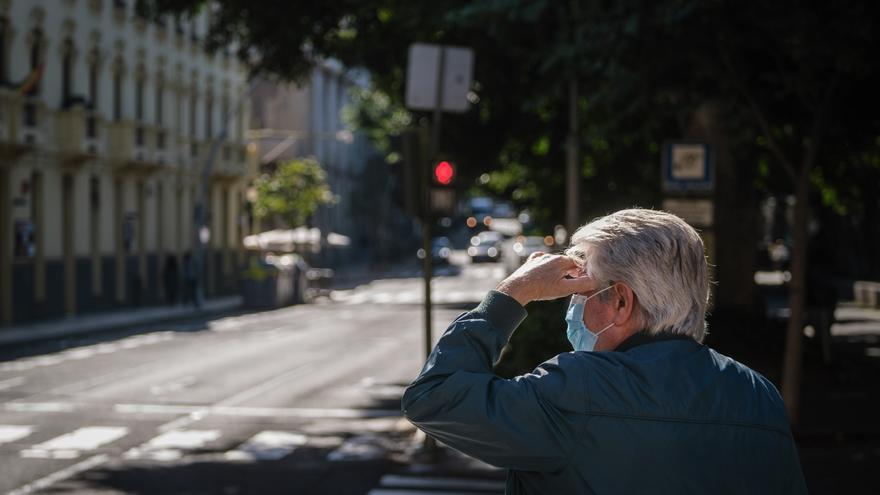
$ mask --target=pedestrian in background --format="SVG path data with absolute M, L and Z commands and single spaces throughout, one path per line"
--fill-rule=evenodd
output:
M 175 305 L 177 302 L 178 294 L 178 290 L 180 283 L 180 277 L 176 255 L 168 255 L 166 258 L 163 270 L 163 280 L 165 289 L 166 301 L 169 305 Z
M 190 252 L 186 251 L 183 257 L 183 268 L 184 288 L 183 305 L 185 306 L 190 303 L 195 307 L 198 307 L 198 303 L 196 295 L 196 275 L 197 277 L 195 262 Z
M 407 388 L 402 403 L 405 416 L 418 427 L 455 449 L 494 465 L 508 468 L 507 494 L 732 493 L 801 494 L 807 491 L 783 402 L 773 384 L 750 368 L 703 345 L 709 281 L 703 243 L 694 229 L 674 215 L 651 210 L 621 210 L 581 227 L 564 255 L 534 253 L 525 264 L 491 291 L 476 309 L 457 318 L 442 336 L 417 379 Z M 554 357 L 527 374 L 508 380 L 493 375 L 492 367 L 510 336 L 527 315 L 524 306 L 531 301 L 572 296 L 566 316 L 568 338 L 574 350 Z

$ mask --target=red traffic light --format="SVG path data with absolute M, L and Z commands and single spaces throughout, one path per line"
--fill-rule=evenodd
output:
M 436 182 L 441 185 L 447 185 L 451 184 L 455 176 L 455 170 L 453 165 L 447 161 L 441 161 L 434 166 L 433 174 Z

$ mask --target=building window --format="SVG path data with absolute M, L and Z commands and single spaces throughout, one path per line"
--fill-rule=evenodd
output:
M 189 114 L 190 120 L 189 130 L 190 138 L 194 140 L 196 138 L 197 122 L 197 95 L 194 89 L 190 97 L 190 110 Z
M 163 127 L 163 108 L 164 104 L 163 100 L 164 94 L 164 82 L 160 79 L 157 83 L 156 87 L 155 104 L 155 122 L 156 126 L 160 128 Z
M 121 67 L 117 67 L 114 71 L 113 78 L 113 117 L 114 121 L 118 121 L 122 120 L 122 90 L 123 92 L 122 82 L 123 76 Z
M 195 158 L 198 154 L 198 150 L 196 142 L 197 120 L 197 94 L 194 87 L 190 96 L 190 110 L 189 114 L 190 120 L 189 126 L 190 146 L 190 151 L 191 157 Z
M 144 82 L 143 78 L 139 77 L 135 84 L 135 117 L 138 122 L 142 122 L 144 115 Z
M 7 55 L 6 51 L 7 47 L 8 19 L 4 17 L 0 17 L 0 83 L 7 81 Z
M 88 75 L 88 89 L 89 105 L 92 110 L 98 110 L 98 95 L 99 73 L 99 64 L 97 54 L 97 49 L 93 51 L 92 59 L 89 64 Z
M 144 116 L 144 88 L 145 82 L 144 77 L 138 75 L 135 85 L 135 118 L 136 122 L 135 137 L 135 142 L 137 146 L 144 146 L 144 130 L 143 126 Z
M 73 42 L 68 39 L 63 43 L 62 58 L 62 108 L 67 108 L 72 104 L 71 99 L 73 95 L 73 62 L 74 55 Z
M 213 137 L 213 98 L 210 93 L 209 93 L 205 101 L 205 140 L 210 141 Z
M 42 30 L 38 29 L 33 29 L 30 51 L 30 59 L 31 73 L 28 81 L 23 93 L 27 96 L 36 96 L 40 94 L 42 74 L 42 48 L 44 41 Z
M 88 74 L 88 91 L 89 111 L 86 122 L 86 133 L 88 138 L 97 138 L 97 129 L 96 114 L 98 110 L 98 95 L 99 73 L 98 50 L 97 48 L 92 51 L 89 63 Z
M 158 149 L 164 149 L 165 132 L 163 128 L 164 120 L 163 116 L 164 104 L 164 81 L 159 77 L 156 87 L 155 104 L 155 110 L 156 144 Z
M 223 120 L 221 124 L 224 128 L 228 128 L 228 124 L 230 116 L 229 113 L 229 99 L 228 95 L 224 94 L 222 98 L 221 109 L 221 117 Z M 227 139 L 228 132 L 224 132 L 224 139 Z

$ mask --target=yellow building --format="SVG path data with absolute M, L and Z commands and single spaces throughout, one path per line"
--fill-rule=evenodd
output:
M 205 274 L 208 295 L 234 291 L 242 237 L 246 234 L 245 185 L 255 162 L 248 153 L 244 137 L 247 130 L 246 74 L 235 58 L 225 53 L 207 54 L 201 41 L 208 25 L 206 14 L 190 19 L 153 22 L 137 17 L 132 0 L 0 0 L 0 221 L 0 325 L 126 306 L 166 302 L 180 286 L 167 278 L 176 264 L 176 282 L 184 271 L 182 256 L 195 245 L 194 205 L 211 146 L 225 125 L 229 134 L 217 146 L 209 176 L 208 215 L 211 236 Z

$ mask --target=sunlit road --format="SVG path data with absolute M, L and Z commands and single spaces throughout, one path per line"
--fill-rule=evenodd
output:
M 403 385 L 413 378 L 423 361 L 421 283 L 416 273 L 404 274 L 333 294 L 333 300 L 267 312 L 236 315 L 209 320 L 192 320 L 67 342 L 51 342 L 25 350 L 0 350 L 0 493 L 364 493 L 381 473 L 382 461 L 395 449 L 393 431 L 400 426 L 399 400 Z M 435 337 L 462 309 L 477 302 L 504 275 L 497 265 L 465 265 L 459 270 L 442 269 L 435 283 Z

